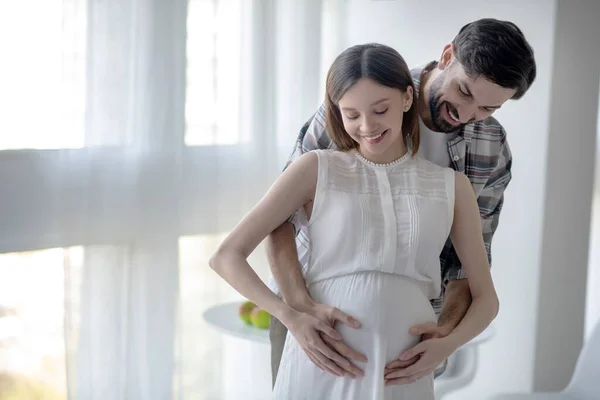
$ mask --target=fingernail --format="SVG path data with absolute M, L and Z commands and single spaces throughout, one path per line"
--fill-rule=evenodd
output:
M 359 322 L 355 320 L 354 319 L 353 324 L 354 326 L 358 328 L 359 327 L 361 326 L 360 322 Z

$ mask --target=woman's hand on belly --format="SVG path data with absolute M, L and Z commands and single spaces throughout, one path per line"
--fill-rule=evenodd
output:
M 410 350 L 403 352 L 399 359 L 388 363 L 384 372 L 384 377 L 386 385 L 390 385 L 411 383 L 422 377 L 429 375 L 456 350 L 456 345 L 449 339 L 445 337 L 443 338 L 433 338 L 422 341 Z
M 333 327 L 337 321 L 355 329 L 360 328 L 361 324 L 353 318 L 334 307 L 323 304 L 313 303 L 311 305 L 293 306 L 297 313 L 288 323 L 288 328 L 308 357 L 318 368 L 338 376 L 363 376 L 364 372 L 349 360 L 353 359 L 357 361 L 367 362 L 366 357 L 351 348 L 344 343 L 340 334 Z

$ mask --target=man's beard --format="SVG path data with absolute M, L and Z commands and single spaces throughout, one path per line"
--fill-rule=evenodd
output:
M 429 107 L 432 124 L 436 132 L 450 133 L 454 132 L 463 127 L 465 124 L 454 125 L 449 123 L 442 115 L 443 109 L 446 105 L 458 116 L 458 113 L 455 107 L 445 101 L 440 100 L 441 96 L 437 95 L 442 85 L 444 76 L 443 73 L 433 81 L 431 85 L 429 97 Z

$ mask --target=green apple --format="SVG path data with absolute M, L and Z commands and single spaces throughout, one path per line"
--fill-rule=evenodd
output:
M 270 326 L 270 315 L 267 311 L 263 310 L 257 307 L 252 311 L 250 316 L 252 324 L 256 327 L 262 329 L 268 329 Z
M 253 302 L 249 301 L 244 301 L 240 306 L 238 312 L 239 317 L 247 324 L 251 324 L 251 313 L 254 308 L 256 308 L 256 306 Z

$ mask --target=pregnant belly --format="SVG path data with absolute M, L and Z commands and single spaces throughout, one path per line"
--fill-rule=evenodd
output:
M 387 363 L 397 358 L 401 352 L 417 344 L 420 338 L 409 334 L 409 328 L 417 323 L 436 322 L 437 318 L 424 291 L 416 282 L 404 277 L 376 272 L 364 272 L 329 279 L 311 284 L 308 288 L 311 295 L 318 302 L 334 306 L 362 322 L 362 328 L 354 329 L 338 323 L 336 327 L 348 345 L 367 356 L 369 365 L 380 369 Z

